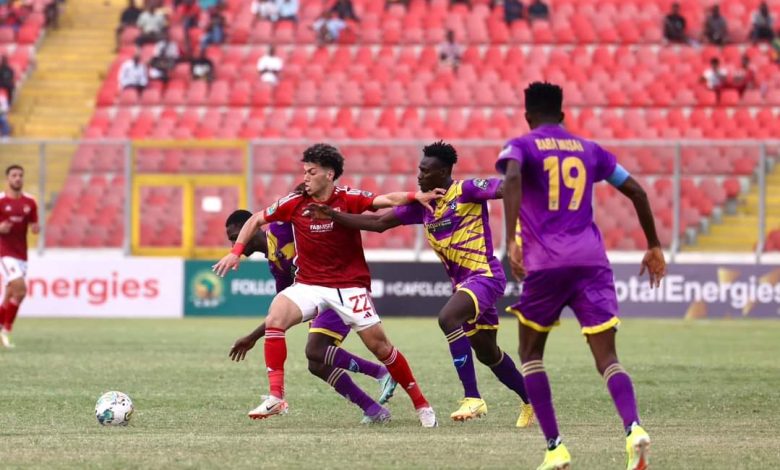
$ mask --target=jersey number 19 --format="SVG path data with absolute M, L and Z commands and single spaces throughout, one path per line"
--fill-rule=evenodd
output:
M 559 156 L 551 156 L 544 159 L 544 171 L 548 172 L 549 180 L 549 194 L 548 209 L 551 211 L 558 211 L 560 204 L 560 194 L 561 172 L 563 177 L 563 185 L 567 188 L 574 190 L 568 207 L 571 212 L 579 209 L 586 185 L 586 172 L 584 164 L 580 158 L 573 156 L 565 157 L 561 163 Z

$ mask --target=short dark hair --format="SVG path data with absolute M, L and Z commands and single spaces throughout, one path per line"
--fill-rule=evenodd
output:
M 538 113 L 551 116 L 562 113 L 563 90 L 557 85 L 547 82 L 532 82 L 525 90 L 525 107 L 527 112 Z
M 426 157 L 430 157 L 435 158 L 447 166 L 451 167 L 456 164 L 458 159 L 456 150 L 452 145 L 440 140 L 423 148 L 423 155 Z
M 9 175 L 11 171 L 16 170 L 21 170 L 23 173 L 24 171 L 23 167 L 17 164 L 13 164 L 7 167 L 5 173 L 7 177 Z
M 243 226 L 246 222 L 253 214 L 247 210 L 243 209 L 239 209 L 230 214 L 226 220 L 225 225 L 226 228 L 232 226 L 239 225 Z
M 303 154 L 302 162 L 307 163 L 314 163 L 326 168 L 334 170 L 334 180 L 338 179 L 343 174 L 344 158 L 336 147 L 331 145 L 322 143 L 318 143 L 306 149 Z

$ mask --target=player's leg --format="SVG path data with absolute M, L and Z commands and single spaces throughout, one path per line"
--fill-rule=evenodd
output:
M 543 359 L 546 342 L 549 332 L 558 321 L 560 314 L 570 295 L 565 270 L 554 269 L 531 272 L 524 281 L 523 291 L 519 303 L 507 310 L 515 314 L 519 321 L 519 351 L 521 362 L 521 369 L 527 394 L 547 444 L 547 450 L 544 461 L 538 470 L 557 470 L 569 468 L 571 459 L 567 449 L 562 443 L 557 423 L 549 380 L 545 370 Z
M 454 366 L 464 391 L 464 397 L 460 402 L 460 408 L 451 414 L 452 420 L 463 421 L 483 416 L 487 413 L 487 407 L 478 390 L 475 368 L 470 343 L 463 328 L 467 320 L 473 319 L 477 314 L 475 303 L 466 291 L 456 291 L 441 310 L 438 319 L 439 326 L 446 337 Z
M 639 417 L 633 385 L 630 377 L 618 360 L 615 338 L 619 320 L 617 316 L 618 306 L 611 269 L 604 267 L 580 268 L 577 295 L 573 298 L 571 305 L 591 348 L 597 370 L 603 378 L 623 423 L 627 436 L 628 469 L 635 470 L 647 468 L 647 453 L 650 442 L 648 435 L 640 425 Z
M 379 403 L 384 404 L 391 398 L 397 385 L 385 367 L 352 354 L 337 346 L 349 333 L 351 329 L 332 308 L 319 313 L 310 325 L 310 333 L 319 333 L 336 339 L 337 343 L 322 349 L 318 348 L 307 351 L 308 358 L 313 361 L 322 363 L 343 369 L 364 374 L 376 379 L 380 385 L 380 394 Z
M 26 265 L 23 261 L 8 257 L 2 258 L 2 265 L 7 278 L 6 291 L 3 302 L 0 308 L 0 320 L 2 320 L 0 327 L 0 343 L 7 348 L 14 348 L 10 336 L 19 308 L 26 295 L 27 291 L 26 285 L 24 277 L 26 273 Z
M 311 291 L 294 284 L 275 296 L 265 321 L 266 329 L 264 347 L 265 360 L 269 381 L 270 393 L 259 406 L 248 413 L 251 419 L 261 419 L 285 412 L 288 406 L 284 398 L 284 366 L 287 355 L 287 351 L 285 333 L 287 329 L 315 315 L 317 310 L 317 300 Z
M 340 341 L 329 334 L 309 331 L 306 347 L 306 355 L 309 360 L 308 365 L 309 371 L 326 382 L 345 398 L 362 409 L 367 422 L 381 422 L 390 420 L 390 413 L 369 396 L 356 384 L 352 380 L 344 369 L 334 367 L 316 359 L 322 358 L 329 348 L 338 348 Z

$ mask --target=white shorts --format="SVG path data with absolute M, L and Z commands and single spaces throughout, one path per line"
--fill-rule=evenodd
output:
M 303 314 L 302 322 L 312 320 L 319 312 L 331 309 L 337 313 L 344 323 L 356 331 L 361 331 L 381 322 L 371 299 L 370 292 L 365 288 L 358 287 L 350 288 L 334 288 L 296 283 L 279 292 L 296 304 Z
M 11 257 L 5 256 L 0 258 L 0 265 L 2 268 L 3 279 L 6 284 L 17 279 L 24 278 L 27 273 L 27 261 L 26 261 Z

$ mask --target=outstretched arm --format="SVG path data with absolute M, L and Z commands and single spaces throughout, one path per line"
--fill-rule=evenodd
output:
M 641 276 L 647 270 L 650 277 L 651 286 L 659 287 L 661 279 L 666 275 L 666 266 L 662 249 L 656 231 L 655 223 L 647 194 L 638 182 L 630 176 L 617 189 L 632 201 L 638 217 L 641 226 L 646 238 L 648 249 L 643 259 L 640 274 Z
M 432 212 L 431 202 L 442 197 L 446 192 L 444 189 L 438 188 L 431 191 L 425 192 L 420 191 L 414 192 L 396 192 L 380 195 L 375 197 L 372 206 L 375 209 L 379 209 L 404 205 L 417 201 Z
M 381 215 L 365 214 L 351 214 L 339 211 L 335 211 L 329 206 L 312 204 L 307 207 L 307 211 L 315 217 L 320 218 L 329 218 L 341 225 L 348 228 L 361 230 L 381 233 L 391 228 L 397 227 L 403 223 L 399 220 L 394 211 L 388 211 Z
M 253 348 L 258 340 L 264 336 L 266 327 L 263 321 L 255 330 L 248 335 L 237 340 L 231 348 L 229 356 L 233 361 L 238 362 L 245 359 L 247 352 Z
M 213 271 L 222 277 L 230 270 L 237 270 L 240 260 L 240 255 L 244 252 L 246 245 L 258 230 L 266 223 L 263 212 L 257 212 L 249 218 L 243 226 L 231 251 L 212 267 Z
M 506 168 L 505 178 L 501 187 L 501 192 L 503 196 L 506 233 L 506 251 L 512 272 L 517 280 L 522 280 L 526 273 L 523 264 L 523 257 L 521 248 L 517 245 L 514 235 L 516 229 L 519 212 L 521 206 L 522 192 L 520 163 L 515 160 L 508 160 Z

